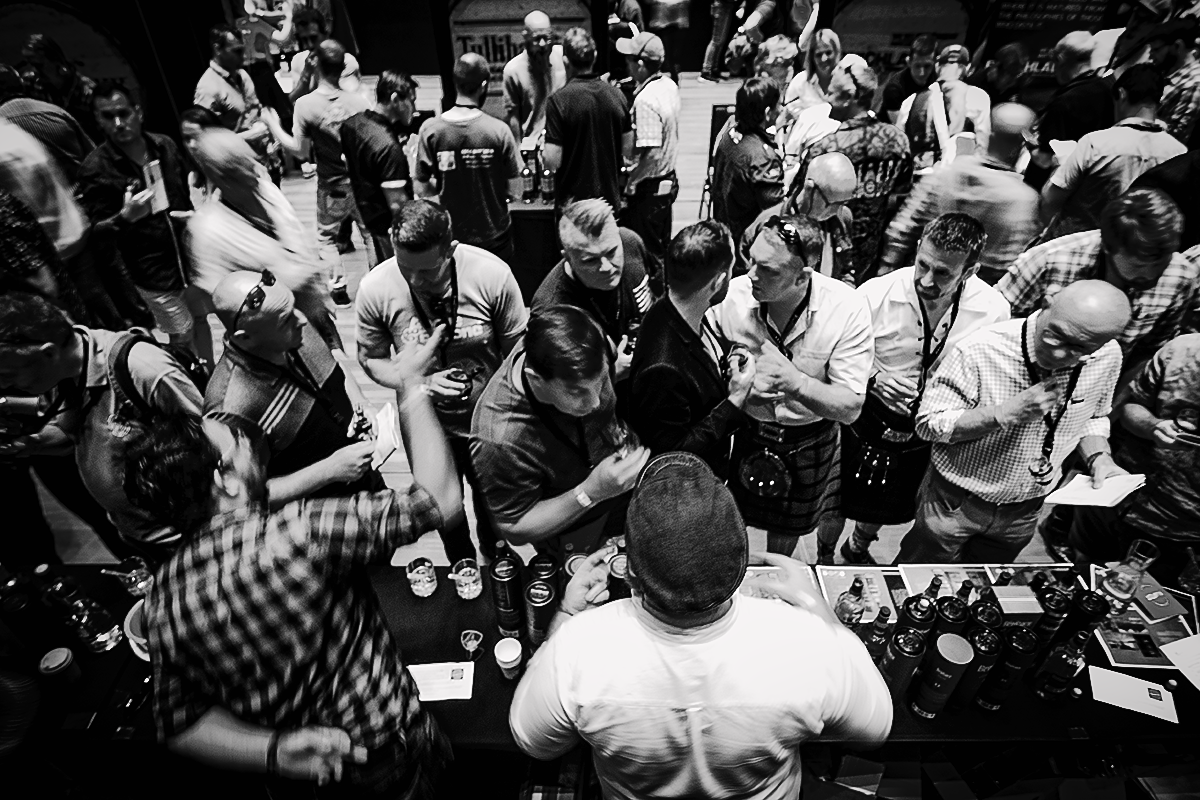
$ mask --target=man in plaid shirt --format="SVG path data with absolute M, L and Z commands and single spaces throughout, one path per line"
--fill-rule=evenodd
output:
M 1012 563 L 1033 537 L 1044 497 L 1060 479 L 1062 461 L 1076 449 L 1098 488 L 1108 476 L 1126 474 L 1112 459 L 1108 439 L 1112 398 L 1121 366 L 1121 352 L 1114 340 L 1129 320 L 1129 303 L 1121 293 L 1105 282 L 1085 279 L 1061 290 L 1046 310 L 981 329 L 960 342 L 942 362 L 924 396 L 916 418 L 916 434 L 933 443 L 931 463 L 918 494 L 914 526 L 902 541 L 897 563 Z
M 419 388 L 426 365 L 439 345 L 440 331 L 425 344 L 405 348 L 390 364 L 398 385 L 412 388 L 401 393 L 401 422 L 408 434 L 414 484 L 405 494 L 386 491 L 295 502 L 271 513 L 266 505 L 265 474 L 253 444 L 254 434 L 214 421 L 167 420 L 131 449 L 126 465 L 126 484 L 136 503 L 177 524 L 185 539 L 173 558 L 160 568 L 146 602 L 150 653 L 155 681 L 154 712 L 159 736 L 174 752 L 228 769 L 260 772 L 324 784 L 346 778 L 350 793 L 404 798 L 431 796 L 433 782 L 449 754 L 447 742 L 423 707 L 368 584 L 366 566 L 387 562 L 394 549 L 462 514 L 461 493 L 447 444 L 428 397 Z
M 1175 19 L 1163 24 L 1153 31 L 1148 43 L 1150 60 L 1166 79 L 1166 84 L 1159 110 L 1159 118 L 1167 124 L 1168 132 L 1186 145 L 1193 132 L 1200 109 L 1200 64 L 1193 53 L 1196 40 L 1196 19 Z
M 1116 339 L 1124 352 L 1127 369 L 1144 361 L 1176 335 L 1196 296 L 1200 251 L 1176 252 L 1183 220 L 1178 208 L 1164 193 L 1152 189 L 1131 190 L 1107 204 L 1101 216 L 1100 229 L 1061 237 L 1024 252 L 995 287 L 1010 303 L 1013 317 L 1024 317 L 1045 306 L 1061 289 L 1083 279 L 1101 279 L 1125 293 L 1133 309 L 1128 324 Z

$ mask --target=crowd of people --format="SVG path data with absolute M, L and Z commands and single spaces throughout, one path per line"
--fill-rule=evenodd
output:
M 588 741 L 606 796 L 796 796 L 800 743 L 823 732 L 870 744 L 887 738 L 893 704 L 865 650 L 800 576 L 799 542 L 815 535 L 817 564 L 868 564 L 883 525 L 905 525 L 898 563 L 1011 563 L 1040 533 L 1053 554 L 1082 563 L 1118 559 L 1134 538 L 1151 539 L 1163 552 L 1150 571 L 1171 586 L 1200 538 L 1200 210 L 1191 181 L 1200 90 L 1194 17 L 1134 19 L 1123 32 L 1071 32 L 1053 47 L 1053 91 L 1017 45 L 984 63 L 963 45 L 917 36 L 901 70 L 885 79 L 817 22 L 817 3 L 762 0 L 733 32 L 735 3 L 713 2 L 714 33 L 699 81 L 720 83 L 727 39 L 758 53 L 710 153 L 711 217 L 675 230 L 681 108 L 676 3 L 656 0 L 649 32 L 626 0 L 611 17 L 620 81 L 596 71 L 597 39 L 534 10 L 524 19 L 524 50 L 502 70 L 503 118 L 485 112 L 492 72 L 477 53 L 456 59 L 453 106 L 416 127 L 416 81 L 385 70 L 367 99 L 355 60 L 312 9 L 285 16 L 299 78 L 284 93 L 235 27 L 219 27 L 178 132 L 145 131 L 138 93 L 123 84 L 55 73 L 60 93 L 47 100 L 32 56 L 61 53 L 45 36 L 29 40 L 30 65 L 0 68 L 0 495 L 15 523 L 0 540 L 0 561 L 9 569 L 59 561 L 33 478 L 96 531 L 114 556 L 141 555 L 159 566 L 146 606 L 159 737 L 177 752 L 223 767 L 348 786 L 367 795 L 427 797 L 453 753 L 422 704 L 363 574 L 424 533 L 437 530 L 450 563 L 529 545 L 558 559 L 589 555 L 566 589 L 550 637 L 521 680 L 509 720 L 519 746 L 547 759 Z M 520 261 L 508 208 L 532 162 L 550 179 L 561 258 L 526 302 L 512 270 Z M 412 486 L 388 489 L 375 458 L 373 418 L 336 325 L 338 308 L 353 308 L 356 360 L 372 382 L 394 392 Z M 1114 475 L 1144 473 L 1146 485 L 1115 506 L 1046 513 L 1045 495 L 1078 472 L 1099 488 Z M 750 561 L 747 526 L 763 531 L 783 604 L 737 594 Z M 306 228 L 279 186 L 289 163 L 315 173 L 317 230 Z M 625 539 L 633 599 L 604 604 L 608 542 Z M 347 226 L 359 229 L 370 267 L 352 297 L 342 261 Z M 225 330 L 217 348 L 208 315 Z

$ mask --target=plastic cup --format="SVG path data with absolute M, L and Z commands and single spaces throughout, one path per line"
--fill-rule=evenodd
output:
M 59 647 L 51 650 L 44 655 L 39 663 L 39 670 L 41 674 L 49 678 L 68 684 L 77 683 L 81 677 L 81 670 L 70 649 Z
M 514 680 L 519 677 L 523 655 L 522 645 L 518 638 L 502 638 L 496 645 L 494 649 L 494 656 L 504 678 Z

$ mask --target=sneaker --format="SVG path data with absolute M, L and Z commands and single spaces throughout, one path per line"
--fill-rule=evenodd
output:
M 718 75 L 711 73 L 702 73 L 697 78 L 697 82 L 701 84 L 715 84 L 720 83 L 720 79 Z
M 301 164 L 301 172 L 304 179 L 312 179 L 316 174 L 316 164 L 306 162 Z
M 873 557 L 868 550 L 861 552 L 857 552 L 851 549 L 849 539 L 841 545 L 840 552 L 845 564 L 860 565 L 875 565 L 878 563 Z
M 355 252 L 356 248 L 352 240 L 348 239 L 344 241 L 337 241 L 336 244 L 339 255 L 344 255 L 351 252 Z
M 330 282 L 330 295 L 335 304 L 340 307 L 349 307 L 352 303 L 347 288 L 346 283 L 344 279 L 338 279 Z
M 817 565 L 824 566 L 834 566 L 834 549 L 824 550 L 823 548 L 819 548 L 817 558 Z

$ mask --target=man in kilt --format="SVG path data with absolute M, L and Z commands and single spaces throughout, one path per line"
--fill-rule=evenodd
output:
M 824 236 L 818 224 L 805 216 L 769 217 L 749 251 L 748 274 L 732 279 L 726 299 L 708 312 L 709 322 L 727 347 L 746 352 L 755 359 L 755 382 L 743 410 L 748 422 L 735 435 L 731 458 L 730 487 L 747 524 L 767 530 L 770 551 L 791 555 L 800 536 L 811 533 L 822 518 L 835 510 L 839 492 L 839 423 L 851 424 L 861 411 L 873 359 L 870 316 L 865 301 L 848 285 L 818 273 Z
M 925 387 L 934 370 L 959 340 L 978 329 L 1010 318 L 1009 304 L 1000 293 L 976 276 L 985 239 L 983 224 L 964 213 L 946 213 L 932 220 L 924 229 L 913 265 L 867 281 L 857 290 L 869 307 L 874 335 L 874 362 L 863 411 L 854 423 L 843 426 L 841 452 L 843 476 L 841 487 L 841 514 L 857 522 L 852 534 L 841 547 L 841 555 L 848 564 L 875 564 L 868 548 L 884 524 L 903 524 L 914 519 L 916 494 L 929 463 L 931 444 L 915 436 L 914 416 Z M 829 524 L 822 529 L 840 533 L 843 526 Z

